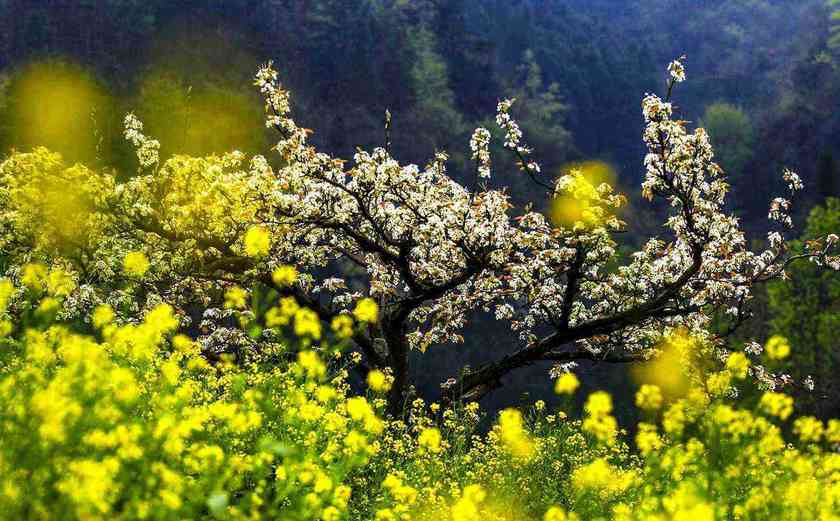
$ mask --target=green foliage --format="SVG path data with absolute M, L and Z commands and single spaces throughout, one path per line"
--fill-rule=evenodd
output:
M 413 110 L 409 116 L 412 121 L 410 127 L 415 128 L 419 127 L 428 129 L 427 138 L 415 135 L 409 136 L 413 140 L 421 139 L 428 140 L 424 147 L 429 150 L 437 150 L 450 149 L 457 138 L 462 138 L 468 130 L 463 118 L 455 106 L 455 96 L 449 84 L 449 76 L 447 64 L 437 49 L 437 39 L 434 33 L 424 26 L 409 31 L 407 36 L 408 48 L 412 65 L 408 73 L 414 97 Z
M 824 57 L 840 43 L 838 0 L 830 1 L 833 28 L 826 44 L 824 26 L 802 15 L 824 0 L 796 2 L 760 0 L 665 1 L 533 0 L 291 0 L 188 2 L 113 0 L 52 9 L 32 2 L 0 2 L 0 53 L 14 65 L 42 55 L 71 55 L 100 88 L 98 100 L 72 115 L 77 127 L 61 139 L 84 139 L 80 146 L 20 133 L 50 109 L 20 120 L 18 78 L 9 68 L 0 80 L 0 141 L 5 149 L 49 144 L 63 153 L 66 164 L 42 147 L 5 165 L 20 168 L 13 195 L 26 203 L 4 213 L 2 268 L 18 285 L 9 298 L 5 280 L 0 290 L 0 417 L 0 515 L 23 519 L 220 519 L 522 521 L 580 519 L 757 519 L 835 519 L 838 504 L 840 422 L 788 418 L 786 396 L 755 389 L 726 369 L 694 382 L 696 392 L 651 409 L 614 412 L 627 432 L 599 438 L 610 412 L 596 419 L 565 400 L 560 408 L 526 404 L 524 428 L 489 417 L 490 433 L 479 427 L 483 414 L 474 404 L 447 409 L 417 401 L 403 418 L 386 418 L 380 391 L 347 384 L 349 370 L 365 375 L 367 369 L 317 342 L 318 357 L 288 328 L 275 328 L 277 296 L 246 277 L 255 309 L 245 309 L 246 290 L 223 295 L 205 282 L 222 267 L 248 264 L 237 242 L 257 213 L 252 184 L 272 181 L 244 175 L 249 168 L 239 154 L 200 158 L 170 156 L 260 150 L 265 142 L 256 105 L 239 72 L 253 69 L 253 54 L 277 56 L 283 78 L 302 87 L 293 102 L 327 148 L 344 154 L 359 145 L 382 145 L 382 112 L 393 112 L 394 153 L 410 161 L 424 161 L 435 149 L 460 148 L 472 123 L 491 109 L 499 92 L 517 99 L 512 111 L 549 176 L 578 155 L 631 159 L 637 168 L 637 94 L 652 87 L 651 64 L 686 52 L 699 78 L 685 105 L 702 107 L 715 98 L 738 101 L 708 105 L 702 118 L 727 173 L 751 187 L 766 180 L 742 176 L 749 161 L 794 165 L 825 150 L 815 168 L 822 198 L 836 192 L 836 68 Z M 795 377 L 796 410 L 827 418 L 839 415 L 839 277 L 807 262 L 789 267 L 790 279 L 770 286 L 771 331 L 791 338 L 791 357 L 767 362 L 767 369 Z M 147 195 L 139 182 L 115 192 L 111 176 L 72 162 L 77 159 L 125 167 L 119 147 L 108 142 L 122 128 L 113 115 L 130 109 L 142 116 L 148 134 L 164 143 Z M 217 344 L 201 345 L 177 333 L 159 299 L 164 289 L 179 308 L 177 331 L 193 333 L 205 325 L 187 314 L 212 303 L 243 301 L 236 313 L 225 308 Z M 148 43 L 175 20 L 217 28 L 210 40 Z M 828 199 L 808 220 L 808 239 L 840 230 L 840 200 Z M 72 259 L 81 291 L 69 298 L 62 292 L 64 259 Z M 467 342 L 498 347 L 500 334 L 480 321 Z M 500 158 L 492 183 L 525 184 L 523 176 Z M 94 206 L 119 207 L 127 196 L 143 203 L 126 216 L 91 211 Z M 49 264 L 37 285 L 20 264 L 35 258 Z M 93 307 L 103 298 L 114 304 L 115 318 L 106 321 Z M 453 363 L 426 371 L 437 390 L 438 374 L 454 374 Z M 545 388 L 536 378 L 514 376 L 533 389 Z M 247 52 L 227 43 L 247 34 Z M 801 389 L 808 375 L 816 377 L 814 393 Z M 809 30 L 785 37 L 798 22 Z M 455 167 L 472 167 L 463 157 L 454 156 Z M 62 103 L 49 93 L 38 97 L 46 103 Z M 480 363 L 479 349 L 467 350 Z
M 181 320 L 166 303 L 153 308 L 139 324 L 124 323 L 110 307 L 99 307 L 88 318 L 96 332 L 95 337 L 73 333 L 45 310 L 59 306 L 76 283 L 64 271 L 31 265 L 22 276 L 24 287 L 13 287 L 5 278 L 0 285 L 3 332 L 0 354 L 0 508 L 9 519 L 243 519 L 336 520 L 345 518 L 351 488 L 344 483 L 350 471 L 364 464 L 373 452 L 372 435 L 384 427 L 364 398 L 347 399 L 345 361 L 335 357 L 330 366 L 332 383 L 326 383 L 327 366 L 313 350 L 296 355 L 289 344 L 275 344 L 260 353 L 250 353 L 236 361 L 228 357 L 210 365 L 202 355 L 200 345 L 182 335 L 173 335 Z M 27 308 L 34 308 L 36 319 L 25 319 Z
M 830 12 L 830 18 L 831 22 L 830 29 L 830 34 L 827 43 L 829 49 L 835 50 L 840 48 L 840 24 L 837 23 L 840 22 L 840 1 L 836 0 L 827 0 L 826 4 Z
M 644 384 L 635 399 L 646 421 L 637 426 L 634 452 L 616 426 L 609 394 L 592 392 L 579 414 L 568 398 L 556 411 L 537 401 L 523 413 L 514 409 L 503 410 L 488 433 L 476 429 L 482 415 L 476 403 L 445 409 L 416 399 L 404 418 L 382 418 L 389 376 L 368 377 L 368 396 L 351 398 L 347 372 L 357 364 L 322 344 L 310 351 L 310 338 L 298 338 L 305 350 L 297 351 L 290 330 L 259 351 L 207 361 L 199 344 L 176 332 L 182 319 L 166 304 L 157 305 L 139 323 L 125 322 L 121 313 L 103 305 L 89 315 L 93 335 L 73 333 L 54 311 L 71 297 L 78 281 L 62 268 L 27 264 L 19 276 L 19 285 L 0 280 L 0 507 L 5 515 L 18 519 L 101 520 L 166 520 L 189 519 L 328 521 L 350 520 L 545 521 L 593 519 L 714 521 L 736 517 L 748 520 L 829 519 L 837 509 L 840 457 L 832 448 L 840 444 L 840 420 L 824 423 L 812 417 L 791 418 L 793 401 L 781 393 L 766 392 L 755 407 L 744 406 L 729 398 L 728 388 L 747 388 L 747 357 L 731 355 L 723 369 L 694 380 L 680 361 L 666 367 L 668 378 L 691 378 L 691 390 L 665 399 L 656 385 Z M 282 305 L 274 316 L 297 322 L 307 311 Z M 264 313 L 233 303 L 244 326 Z M 577 389 L 577 378 L 567 374 L 557 392 L 570 396 Z M 701 341 L 674 340 L 690 350 L 707 350 Z M 782 435 L 790 420 L 795 438 Z
M 731 180 L 750 183 L 755 181 L 743 178 L 745 164 L 746 165 L 753 155 L 754 136 L 753 128 L 749 118 L 745 112 L 736 106 L 722 102 L 717 102 L 708 106 L 705 111 L 700 123 L 708 132 L 716 153 L 716 159 L 720 165 L 728 174 Z
M 547 84 L 542 70 L 533 51 L 527 50 L 524 54 L 523 62 L 518 68 L 518 79 L 510 92 L 510 97 L 515 98 L 519 104 L 517 115 L 518 119 L 534 138 L 529 141 L 538 150 L 542 151 L 540 159 L 547 169 L 551 171 L 569 158 L 574 149 L 572 134 L 564 127 L 570 107 L 562 100 L 560 84 L 554 82 Z
M 505 96 L 515 101 L 511 112 L 523 127 L 528 142 L 537 152 L 542 168 L 552 176 L 560 172 L 563 165 L 578 154 L 571 132 L 566 127 L 570 107 L 564 102 L 561 93 L 561 87 L 557 82 L 548 84 L 545 80 L 542 68 L 539 64 L 533 51 L 527 50 L 522 57 L 522 61 L 515 69 L 516 73 L 506 83 Z M 482 126 L 489 129 L 494 136 L 495 170 L 499 182 L 504 185 L 513 186 L 524 184 L 521 180 L 521 174 L 515 166 L 515 157 L 502 152 L 503 135 L 493 120 L 488 119 L 481 122 Z M 533 201 L 540 205 L 549 202 L 543 200 L 545 195 L 537 184 L 520 187 L 513 196 L 515 201 L 522 204 Z
M 791 357 L 779 369 L 790 374 L 800 383 L 808 376 L 814 377 L 815 388 L 812 393 L 803 388 L 797 395 L 804 408 L 824 416 L 840 414 L 840 383 L 837 379 L 837 373 L 840 368 L 840 345 L 837 340 L 840 329 L 840 275 L 835 272 L 822 271 L 811 263 L 795 263 L 788 268 L 789 280 L 775 281 L 768 287 L 769 297 L 770 326 L 773 332 L 789 337 L 792 347 Z M 809 217 L 806 232 L 806 240 L 840 230 L 840 199 L 828 198 L 823 206 L 814 207 Z
M 177 153 L 198 156 L 224 153 L 235 148 L 251 154 L 263 149 L 266 142 L 266 133 L 261 129 L 262 109 L 258 100 L 239 89 L 214 83 L 192 86 L 186 78 L 159 72 L 147 76 L 142 84 L 136 109 L 139 116 L 143 118 L 149 133 L 169 145 L 160 152 L 164 158 Z

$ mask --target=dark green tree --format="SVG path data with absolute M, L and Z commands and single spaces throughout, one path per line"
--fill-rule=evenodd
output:
M 840 380 L 836 377 L 840 367 L 840 273 L 820 269 L 812 263 L 795 263 L 788 268 L 789 280 L 773 282 L 768 286 L 770 322 L 770 330 L 789 339 L 792 349 L 791 356 L 774 368 L 791 375 L 800 387 L 807 376 L 813 377 L 814 387 L 813 393 L 800 388 L 798 403 L 803 409 L 821 416 L 836 415 L 840 410 Z M 824 205 L 815 207 L 808 218 L 804 241 L 827 234 L 840 232 L 840 199 L 828 198 Z
M 707 107 L 700 123 L 708 132 L 716 153 L 718 163 L 724 168 L 731 180 L 741 180 L 744 173 L 744 168 L 753 155 L 754 135 L 753 126 L 747 114 L 736 106 L 723 102 L 715 102 Z
M 816 196 L 820 202 L 829 197 L 840 195 L 840 190 L 838 180 L 838 166 L 831 149 L 826 149 L 820 155 L 817 161 L 816 171 L 817 175 L 816 188 Z

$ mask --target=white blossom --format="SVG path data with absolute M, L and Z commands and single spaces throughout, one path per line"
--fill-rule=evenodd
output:
M 478 166 L 478 173 L 479 177 L 487 179 L 491 176 L 491 160 L 489 146 L 491 136 L 489 131 L 484 128 L 477 128 L 472 135 L 470 142 L 470 146 L 472 153 L 472 159 L 476 161 Z
M 685 81 L 686 77 L 685 69 L 683 64 L 678 60 L 673 60 L 668 66 L 668 70 L 670 74 L 672 79 L 676 82 L 681 82 Z

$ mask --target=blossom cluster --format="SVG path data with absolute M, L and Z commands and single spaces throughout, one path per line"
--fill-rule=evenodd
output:
M 425 520 L 532 519 L 830 519 L 840 508 L 840 421 L 795 416 L 795 405 L 782 386 L 790 381 L 766 369 L 791 353 L 783 337 L 736 351 L 706 330 L 716 312 L 737 325 L 747 311 L 754 285 L 782 276 L 788 263 L 801 259 L 840 269 L 836 234 L 810 241 L 803 253 L 791 256 L 786 237 L 792 199 L 778 198 L 771 203 L 770 218 L 783 226 L 770 233 L 766 250 L 754 253 L 726 203 L 728 186 L 705 131 L 676 118 L 670 90 L 686 76 L 679 60 L 670 65 L 669 96 L 646 95 L 642 105 L 646 159 L 642 196 L 667 203 L 664 232 L 621 260 L 615 235 L 626 229 L 618 211 L 627 201 L 613 186 L 576 167 L 552 182 L 544 180 L 506 99 L 498 104 L 497 122 L 524 175 L 547 189 L 552 211 L 513 210 L 506 190 L 491 188 L 490 132 L 479 128 L 469 143 L 483 182 L 469 189 L 448 174 L 446 153 L 440 151 L 424 166 L 400 164 L 385 147 L 357 151 L 350 162 L 320 152 L 291 115 L 290 96 L 269 64 L 258 72 L 255 82 L 266 100 L 267 126 L 279 133 L 275 159 L 232 152 L 220 156 L 160 158 L 160 146 L 133 116 L 126 117 L 126 137 L 136 148 L 140 169 L 132 178 L 65 162 L 44 148 L 14 153 L 0 164 L 0 245 L 7 270 L 0 288 L 0 511 L 12 518 L 159 519 Z M 476 309 L 491 312 L 518 333 L 522 345 L 485 366 L 463 371 L 446 383 L 442 404 L 411 397 L 410 350 L 463 341 L 462 331 Z M 581 360 L 646 362 L 652 370 L 633 372 L 639 386 L 635 401 L 643 418 L 632 441 L 614 414 L 612 397 L 602 390 L 588 394 L 582 412 L 571 407 L 581 383 L 570 370 Z M 539 361 L 553 361 L 564 409 L 551 409 L 542 401 L 526 409 L 504 409 L 485 435 L 477 399 L 500 385 L 505 372 Z M 739 395 L 757 382 L 758 403 L 738 402 Z M 792 193 L 802 188 L 801 180 L 789 170 L 783 175 Z
M 160 143 L 144 134 L 142 123 L 132 114 L 125 118 L 125 136 L 136 149 L 141 169 L 127 181 L 112 172 L 65 165 L 59 156 L 43 149 L 13 154 L 0 165 L 0 244 L 14 271 L 32 260 L 60 264 L 83 280 L 61 312 L 81 320 L 100 303 L 124 310 L 135 320 L 159 302 L 171 304 L 186 323 L 195 320 L 205 349 L 216 352 L 272 344 L 273 327 L 254 322 L 246 334 L 228 326 L 232 317 L 248 321 L 251 311 L 230 305 L 232 301 L 257 303 L 270 292 L 295 299 L 310 310 L 309 320 L 297 320 L 315 342 L 323 339 L 317 332 L 328 327 L 350 341 L 373 369 L 393 371 L 392 406 L 405 402 L 409 379 L 409 351 L 463 342 L 462 331 L 477 309 L 491 311 L 520 335 L 519 349 L 447 386 L 474 400 L 495 385 L 499 366 L 512 370 L 537 360 L 621 360 L 650 358 L 667 332 L 680 327 L 701 335 L 714 313 L 723 312 L 736 324 L 748 311 L 754 285 L 783 275 L 788 263 L 802 257 L 830 267 L 840 267 L 836 236 L 810 242 L 809 251 L 792 258 L 783 230 L 770 232 L 766 251 L 751 252 L 736 218 L 726 212 L 727 183 L 703 128 L 691 130 L 675 116 L 671 99 L 648 94 L 643 102 L 646 175 L 641 194 L 666 201 L 670 209 L 663 236 L 653 238 L 620 262 L 615 235 L 627 229 L 618 212 L 627 200 L 608 183 L 576 167 L 552 182 L 543 178 L 511 110 L 513 99 L 499 102 L 497 117 L 507 151 L 516 155 L 523 174 L 547 188 L 552 202 L 549 214 L 512 208 L 506 189 L 491 188 L 490 131 L 478 128 L 469 143 L 482 183 L 467 188 L 447 172 L 447 155 L 440 151 L 424 166 L 400 163 L 385 147 L 357 151 L 350 162 L 319 151 L 291 115 L 290 93 L 279 83 L 279 75 L 269 64 L 258 71 L 255 82 L 266 101 L 267 125 L 278 132 L 277 159 L 232 152 L 220 156 L 159 158 Z M 770 219 L 789 225 L 791 200 L 778 198 L 771 204 Z M 374 317 L 354 309 L 369 298 L 376 303 L 378 328 L 363 327 Z M 685 78 L 684 66 L 678 60 L 670 65 L 671 87 Z M 784 176 L 792 192 L 803 187 L 797 175 L 787 170 Z

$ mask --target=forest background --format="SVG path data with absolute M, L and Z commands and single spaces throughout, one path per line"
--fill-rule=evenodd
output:
M 680 93 L 681 115 L 708 128 L 719 161 L 733 186 L 732 203 L 749 237 L 759 242 L 766 233 L 766 207 L 773 194 L 782 191 L 781 169 L 796 169 L 807 186 L 794 219 L 814 236 L 840 229 L 840 118 L 840 43 L 835 2 L 812 0 L 232 0 L 198 1 L 116 0 L 0 0 L 0 152 L 43 144 L 68 158 L 131 173 L 136 170 L 134 151 L 121 137 L 123 115 L 132 110 L 164 145 L 161 155 L 264 151 L 272 139 L 263 126 L 262 103 L 251 81 L 258 64 L 272 59 L 293 96 L 300 124 L 314 130 L 313 143 L 338 156 L 351 156 L 356 147 L 369 148 L 383 144 L 385 111 L 391 112 L 392 153 L 402 161 L 423 164 L 438 150 L 465 150 L 472 129 L 492 118 L 498 98 L 517 97 L 518 120 L 544 169 L 552 175 L 577 165 L 605 172 L 631 200 L 624 216 L 632 228 L 622 239 L 628 250 L 659 230 L 651 228 L 663 210 L 641 203 L 638 187 L 643 175 L 642 119 L 638 101 L 645 92 L 662 92 L 662 65 L 683 54 L 692 78 Z M 776 333 L 789 337 L 794 348 L 789 367 L 795 378 L 814 375 L 814 390 L 799 389 L 796 403 L 822 418 L 840 416 L 840 382 L 834 375 L 840 366 L 840 275 L 801 265 L 791 282 L 777 282 L 759 291 L 755 315 L 731 341 L 765 340 Z M 503 323 L 486 316 L 470 323 L 464 345 L 451 349 L 441 345 L 415 361 L 415 386 L 434 397 L 437 385 L 465 365 L 478 366 L 515 339 Z M 490 411 L 536 399 L 555 400 L 542 366 L 508 375 L 503 388 L 484 399 Z M 613 393 L 619 414 L 632 414 L 632 392 L 625 368 L 583 361 L 577 371 L 587 391 L 604 387 Z M 514 188 L 515 203 L 549 204 L 512 164 L 496 164 L 496 178 Z M 450 172 L 466 182 L 468 157 L 454 155 Z

